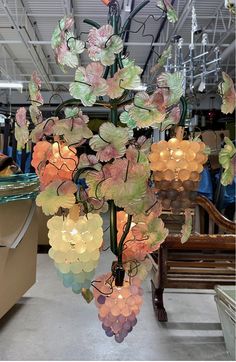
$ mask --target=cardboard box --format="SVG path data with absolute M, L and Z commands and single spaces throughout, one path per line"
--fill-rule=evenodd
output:
M 35 282 L 36 278 L 37 240 L 38 242 L 38 226 L 35 206 L 35 202 L 31 200 L 20 200 L 18 201 L 10 202 L 0 205 L 0 288 L 0 318 L 16 303 Z
M 37 207 L 37 211 L 38 229 L 38 244 L 41 245 L 49 245 L 48 233 L 47 222 L 53 216 L 47 216 L 42 212 L 42 208 L 41 207 Z

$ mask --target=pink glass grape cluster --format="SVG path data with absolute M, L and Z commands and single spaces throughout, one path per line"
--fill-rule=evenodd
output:
M 111 275 L 108 273 L 97 278 L 98 281 L 95 286 L 100 290 L 94 289 L 95 303 L 99 311 L 98 316 L 102 323 L 102 327 L 108 337 L 114 337 L 116 342 L 121 343 L 127 335 L 131 332 L 137 321 L 136 317 L 140 310 L 143 301 L 142 294 L 143 296 L 143 291 L 141 287 L 141 280 L 137 277 L 132 278 L 130 281 L 126 276 L 122 287 L 116 287 L 113 280 L 112 287 L 107 283 L 107 281 Z

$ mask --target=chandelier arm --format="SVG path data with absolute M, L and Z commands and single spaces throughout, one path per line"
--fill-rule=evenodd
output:
M 117 209 L 115 204 L 113 200 L 109 200 L 111 201 L 108 201 L 109 205 L 110 224 L 110 248 L 114 255 L 118 256 L 117 237 Z
M 117 242 L 117 208 L 114 202 L 114 200 L 110 200 L 109 203 L 110 226 L 110 245 L 112 253 L 117 256 L 118 249 Z M 109 23 L 111 24 L 114 30 L 114 35 L 118 34 L 119 30 L 118 28 L 119 26 L 119 16 L 114 12 L 115 13 L 111 13 L 111 15 L 109 19 Z M 117 104 L 115 100 L 111 105 L 111 109 L 110 113 L 111 115 L 111 123 L 115 125 L 117 128 L 118 118 Z M 117 71 L 118 69 L 118 65 L 117 56 L 113 65 L 111 65 L 110 70 L 110 75 L 112 78 Z
M 120 240 L 118 247 L 118 263 L 121 264 L 122 264 L 122 256 L 124 243 L 127 236 L 130 230 L 131 225 L 132 221 L 132 215 L 128 215 L 128 217 L 126 225 L 123 233 Z
M 182 106 L 182 110 L 180 120 L 178 126 L 183 127 L 185 126 L 185 121 L 187 113 L 187 101 L 185 97 L 181 95 L 180 102 Z
M 56 108 L 55 112 L 55 116 L 58 116 L 59 113 L 64 107 L 69 106 L 75 105 L 80 106 L 82 105 L 81 101 L 73 98 L 74 99 L 70 99 L 63 102 Z M 103 101 L 96 101 L 94 104 L 94 105 L 101 106 L 105 108 L 111 108 L 111 107 L 110 103 Z
M 83 21 L 83 22 L 96 28 L 97 29 L 98 29 L 102 26 L 100 24 L 90 19 L 85 18 Z
M 128 27 L 129 23 L 138 12 L 147 5 L 150 1 L 151 0 L 147 0 L 145 1 L 144 1 L 131 12 L 129 16 L 126 20 L 121 30 L 121 31 L 123 35 L 122 34 L 122 38 L 123 40 L 125 36 L 125 32 Z

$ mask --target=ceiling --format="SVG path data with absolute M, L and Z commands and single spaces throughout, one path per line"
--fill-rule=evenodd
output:
M 53 53 L 50 44 L 51 35 L 58 21 L 65 15 L 72 14 L 75 20 L 75 33 L 78 35 L 89 30 L 89 26 L 83 22 L 83 18 L 90 18 L 101 24 L 105 24 L 107 19 L 107 7 L 99 0 L 0 0 L 0 79 L 5 79 L 17 81 L 23 81 L 25 91 L 32 72 L 36 69 L 41 78 L 43 90 L 52 92 L 67 91 L 69 84 L 73 79 L 74 70 L 63 73 L 55 62 Z M 149 4 L 138 14 L 132 22 L 129 34 L 126 38 L 127 51 L 130 57 L 135 59 L 137 64 L 144 68 L 143 81 L 147 83 L 150 79 L 150 70 L 156 61 L 157 53 L 161 54 L 170 42 L 173 35 L 181 35 L 184 40 L 184 57 L 188 56 L 188 46 L 191 36 L 191 14 L 192 4 L 195 3 L 198 25 L 208 34 L 209 48 L 210 54 L 213 54 L 213 50 L 218 44 L 222 58 L 221 67 L 235 79 L 235 59 L 234 55 L 235 47 L 234 20 L 229 12 L 224 6 L 224 0 L 172 0 L 179 17 L 178 23 L 174 24 L 167 22 L 156 5 L 156 0 L 150 0 Z M 130 4 L 134 7 L 141 3 L 141 0 L 119 0 L 120 4 Z M 86 65 L 89 60 L 86 55 L 82 53 L 81 64 Z M 122 19 L 124 20 L 130 14 L 122 10 Z M 145 22 L 145 27 L 141 26 L 140 32 L 135 33 L 140 26 L 140 22 Z M 151 14 L 160 19 L 157 21 L 148 15 Z M 0 96 L 6 94 L 0 88 Z M 209 79 L 209 83 L 214 83 L 214 79 Z M 155 45 L 152 52 L 152 41 Z M 86 35 L 82 34 L 82 38 L 86 39 Z M 200 45 L 195 48 L 200 51 Z

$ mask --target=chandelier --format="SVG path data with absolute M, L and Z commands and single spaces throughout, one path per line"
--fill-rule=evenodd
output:
M 183 139 L 183 128 L 186 111 L 186 101 L 183 95 L 183 72 L 163 73 L 156 79 L 156 87 L 151 95 L 144 91 L 136 92 L 132 102 L 124 103 L 130 93 L 141 86 L 141 69 L 132 59 L 122 56 L 124 38 L 131 19 L 150 2 L 145 0 L 131 12 L 122 27 L 118 1 L 103 1 L 108 7 L 108 24 L 101 26 L 92 20 L 84 20 L 92 26 L 86 40 L 76 36 L 73 31 L 74 19 L 70 16 L 66 16 L 58 22 L 52 36 L 52 47 L 56 61 L 64 72 L 69 68 L 75 69 L 75 79 L 70 85 L 70 93 L 73 99 L 62 103 L 53 116 L 45 120 L 40 109 L 43 104 L 40 78 L 33 72 L 29 86 L 30 99 L 29 116 L 24 107 L 19 108 L 16 115 L 16 138 L 23 146 L 30 138 L 34 144 L 32 164 L 40 180 L 41 189 L 36 201 L 46 215 L 52 216 L 48 222 L 50 250 L 49 255 L 64 286 L 83 296 L 88 303 L 94 299 L 98 310 L 98 315 L 106 335 L 115 339 L 118 343 L 122 342 L 135 326 L 142 303 L 142 283 L 152 266 L 147 254 L 156 251 L 165 240 L 169 232 L 160 217 L 163 208 L 185 212 L 185 224 L 182 229 L 181 240 L 186 242 L 191 232 L 191 208 L 200 174 L 207 159 L 206 147 L 200 139 Z M 110 121 L 103 123 L 96 134 L 89 127 L 89 119 L 81 110 L 81 106 L 99 105 L 110 109 Z M 151 140 L 143 136 L 134 137 L 134 129 L 177 127 L 177 137 L 151 145 Z M 110 270 L 100 276 L 95 276 L 100 254 L 104 248 L 104 232 L 110 232 L 110 248 L 115 257 Z M 162 0 L 157 4 L 170 21 L 176 21 L 176 15 L 169 2 Z M 85 68 L 79 64 L 79 55 L 86 51 L 91 61 Z M 229 88 L 223 87 L 224 107 L 228 108 Z M 104 231 L 102 214 L 109 212 L 109 227 Z M 123 111 L 119 116 L 118 109 L 122 107 Z
M 172 40 L 174 44 L 173 47 L 174 49 L 172 58 L 171 50 L 169 49 L 168 57 L 165 66 L 165 72 L 174 72 L 178 71 L 183 73 L 184 79 L 184 88 L 186 92 L 188 88 L 191 94 L 195 91 L 196 84 L 199 84 L 198 89 L 199 93 L 205 90 L 208 78 L 209 75 L 213 75 L 216 83 L 219 81 L 219 73 L 221 69 L 220 64 L 220 54 L 218 46 L 214 48 L 213 55 L 209 52 L 208 39 L 208 34 L 201 31 L 203 30 L 198 25 L 196 11 L 193 2 L 192 9 L 191 41 L 189 45 L 189 50 L 188 57 L 184 57 L 183 50 L 183 44 L 184 40 L 180 35 L 175 35 Z M 198 39 L 201 33 L 201 46 L 199 46 Z M 200 47 L 200 51 L 196 50 Z

